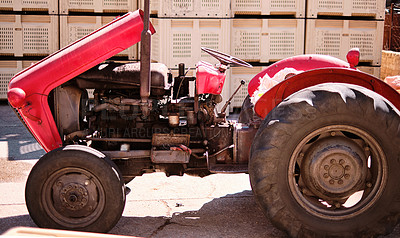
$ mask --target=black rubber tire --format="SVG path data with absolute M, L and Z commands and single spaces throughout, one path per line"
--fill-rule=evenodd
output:
M 43 156 L 35 165 L 31 171 L 27 180 L 25 193 L 26 203 L 29 213 L 34 222 L 40 227 L 47 228 L 84 231 L 95 232 L 107 232 L 112 229 L 119 220 L 124 209 L 125 203 L 125 186 L 117 166 L 102 153 L 92 148 L 78 145 L 72 145 L 53 150 Z
M 251 156 L 249 164 L 249 172 L 252 189 L 257 201 L 267 216 L 275 226 L 285 231 L 292 237 L 372 237 L 382 234 L 389 234 L 399 221 L 400 203 L 400 188 L 397 174 L 400 169 L 400 128 L 400 122 L 399 111 L 381 96 L 362 87 L 346 84 L 327 83 L 315 86 L 302 90 L 288 97 L 270 112 L 264 120 L 255 137 L 251 150 Z M 386 163 L 387 167 L 382 166 L 385 175 L 380 183 L 376 198 L 366 201 L 368 207 L 360 205 L 358 212 L 346 215 L 346 219 L 341 219 L 330 213 L 325 217 L 312 210 L 307 210 L 297 197 L 306 196 L 296 192 L 296 188 L 289 185 L 297 182 L 294 178 L 296 173 L 300 173 L 299 177 L 303 176 L 304 171 L 290 171 L 291 158 L 297 158 L 294 154 L 300 142 L 313 132 L 331 125 L 347 125 L 352 128 L 357 128 L 371 136 L 378 146 L 382 148 L 382 164 Z

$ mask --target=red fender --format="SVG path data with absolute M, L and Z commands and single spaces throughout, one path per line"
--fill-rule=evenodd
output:
M 48 103 L 48 95 L 53 89 L 94 66 L 140 41 L 143 28 L 143 13 L 140 9 L 136 11 L 128 13 L 123 16 L 116 19 L 88 35 L 58 51 L 19 73 L 12 78 L 9 84 L 8 99 L 11 105 L 16 108 L 27 126 L 38 142 L 43 147 L 46 152 L 62 146 L 62 141 Z M 154 27 L 150 24 L 151 33 L 155 32 Z
M 260 84 L 260 78 L 264 77 L 267 73 L 271 78 L 280 71 L 285 68 L 292 68 L 298 71 L 306 71 L 321 68 L 339 67 L 342 68 L 350 68 L 350 65 L 346 62 L 342 60 L 335 58 L 331 56 L 323 55 L 299 55 L 284 59 L 273 64 L 268 67 L 256 75 L 250 82 L 248 86 L 248 92 L 251 97 Z
M 255 104 L 255 113 L 264 119 L 270 111 L 282 101 L 289 96 L 294 93 L 305 88 L 324 83 L 345 83 L 357 85 L 367 88 L 381 95 L 391 102 L 396 108 L 400 110 L 400 94 L 386 83 L 373 76 L 354 69 L 338 68 L 324 68 L 320 69 L 310 70 L 296 75 L 287 79 L 276 85 L 264 94 Z

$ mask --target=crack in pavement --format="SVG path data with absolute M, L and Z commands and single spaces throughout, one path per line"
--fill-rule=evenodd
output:
M 165 222 L 154 231 L 152 233 L 149 237 L 153 237 L 155 236 L 167 226 L 170 225 L 177 225 L 187 227 L 197 227 L 193 225 L 186 225 L 175 222 L 170 221 L 174 218 L 166 218 Z

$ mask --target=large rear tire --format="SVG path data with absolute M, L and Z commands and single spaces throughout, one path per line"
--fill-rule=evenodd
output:
M 101 153 L 89 147 L 73 145 L 51 151 L 43 156 L 34 166 L 28 178 L 26 186 L 26 202 L 29 213 L 33 220 L 39 227 L 59 229 L 74 230 L 96 232 L 108 232 L 117 223 L 121 216 L 125 205 L 125 187 L 118 169 L 115 164 Z
M 293 237 L 370 237 L 391 232 L 398 222 L 400 209 L 400 189 L 397 173 L 400 169 L 400 119 L 398 110 L 381 96 L 365 88 L 353 85 L 329 83 L 308 88 L 291 95 L 270 112 L 259 129 L 252 145 L 249 171 L 252 188 L 257 201 L 273 223 Z

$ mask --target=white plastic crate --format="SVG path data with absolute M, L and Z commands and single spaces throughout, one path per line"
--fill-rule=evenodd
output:
M 305 16 L 305 0 L 232 0 L 232 11 L 234 15 L 293 15 L 300 18 Z
M 151 14 L 155 14 L 159 17 L 163 17 L 196 18 L 200 18 L 204 17 L 211 18 L 227 18 L 231 17 L 231 0 L 150 0 L 150 6 Z M 144 0 L 139 0 L 139 7 L 144 10 Z
M 307 19 L 306 48 L 306 53 L 312 53 L 330 55 L 346 61 L 346 55 L 351 48 L 360 48 L 360 62 L 367 62 L 375 66 L 381 65 L 381 54 L 383 43 L 383 39 L 384 21 L 371 21 L 349 20 L 337 20 L 315 19 Z
M 44 56 L 52 53 L 59 49 L 58 30 L 58 16 L 40 15 L 0 15 L 0 55 L 17 56 L 27 56 L 31 55 L 40 56 Z
M 45 11 L 49 13 L 50 14 L 58 14 L 58 1 L 52 0 L 0 0 L 0 10 L 15 11 Z
M 9 82 L 14 75 L 23 69 L 28 67 L 33 63 L 35 63 L 32 61 L 0 61 L 0 100 L 7 99 L 7 95 L 8 87 Z
M 66 46 L 71 43 L 81 38 L 97 29 L 113 20 L 116 17 L 100 16 L 60 16 L 60 42 L 61 48 Z M 127 49 L 116 55 L 119 56 L 126 56 L 130 59 L 137 59 L 137 45 L 133 45 Z
M 129 11 L 134 11 L 138 9 L 137 4 L 137 0 L 59 0 L 60 10 L 60 14 L 67 14 L 70 12 L 88 12 L 105 13 L 109 12 L 118 13 L 125 13 Z
M 330 1 L 324 0 L 307 0 L 307 18 L 317 18 L 318 15 L 333 16 L 344 16 L 367 17 L 373 17 L 378 20 L 383 20 L 385 16 L 385 0 L 334 0 Z
M 370 74 L 378 78 L 380 78 L 380 75 L 381 67 L 364 66 L 359 66 L 356 68 L 363 72 Z
M 254 62 L 273 62 L 288 57 L 296 55 L 303 54 L 304 50 L 304 19 L 233 19 L 231 27 L 231 53 L 232 55 L 247 61 Z
M 185 63 L 186 67 L 194 67 L 198 61 L 203 60 L 212 63 L 217 63 L 218 61 L 206 53 L 201 51 L 201 47 L 208 47 L 225 53 L 229 53 L 229 46 L 230 42 L 229 35 L 229 27 L 230 19 L 158 19 L 160 18 L 151 20 L 157 32 L 152 37 L 152 57 L 151 55 L 152 61 L 166 64 L 170 68 L 177 68 L 180 63 Z
M 241 80 L 245 80 L 245 85 L 243 85 L 233 99 L 230 106 L 231 109 L 235 108 L 240 108 L 242 105 L 245 98 L 247 97 L 248 93 L 248 85 L 252 78 L 257 74 L 262 71 L 265 67 L 255 67 L 251 68 L 239 67 L 234 67 L 228 70 L 230 71 L 229 75 L 227 76 L 227 80 L 224 87 L 227 87 L 227 83 L 228 85 L 229 83 L 230 91 L 229 95 L 232 95 L 239 85 L 241 81 Z

